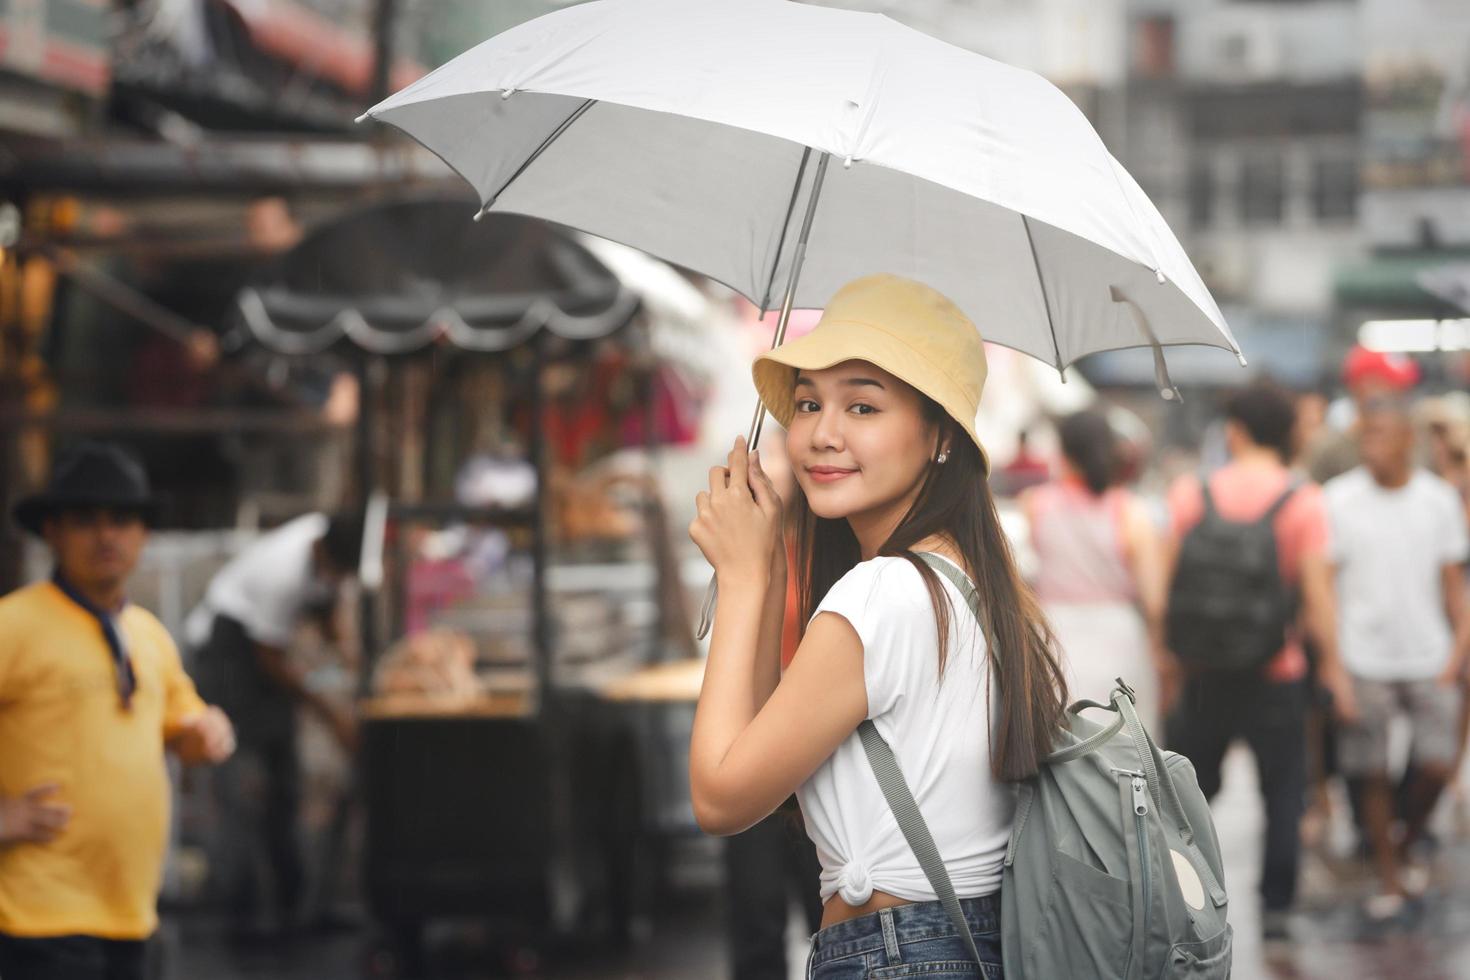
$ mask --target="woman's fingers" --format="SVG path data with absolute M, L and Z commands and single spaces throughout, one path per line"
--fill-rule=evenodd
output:
M 749 485 L 757 503 L 763 511 L 770 513 L 773 508 L 779 509 L 781 505 L 780 497 L 773 483 L 760 466 L 759 453 L 752 453 L 752 461 L 749 473 Z
M 755 450 L 750 455 L 750 473 L 757 479 L 763 482 L 774 489 L 774 483 L 765 472 L 762 465 L 759 450 Z
M 729 485 L 733 487 L 743 487 L 748 486 L 748 451 L 745 437 L 737 437 L 729 457 Z
M 706 491 L 700 491 L 696 496 L 696 508 L 698 513 L 702 515 L 706 512 L 710 504 L 710 493 Z
M 769 518 L 778 513 L 781 505 L 779 499 L 769 481 L 762 480 L 757 478 L 752 480 L 750 485 L 755 503 L 764 516 Z
M 710 493 L 717 493 L 727 487 L 729 483 L 729 470 L 725 467 L 718 467 L 712 467 L 709 473 L 709 483 Z

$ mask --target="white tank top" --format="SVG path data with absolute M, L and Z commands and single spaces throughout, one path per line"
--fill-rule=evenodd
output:
M 941 575 L 940 580 L 951 607 L 947 664 L 941 683 L 933 606 L 921 575 L 906 559 L 882 557 L 858 564 L 833 586 L 814 613 L 832 612 L 847 619 L 862 640 L 868 716 L 892 748 L 943 859 L 958 897 L 977 897 L 997 892 L 1014 809 L 1014 789 L 993 779 L 990 766 L 993 702 L 985 639 L 961 594 Z M 866 903 L 875 889 L 909 901 L 931 901 L 937 898 L 896 824 L 854 731 L 797 791 L 807 829 L 821 861 L 821 900 L 836 894 L 852 906 Z

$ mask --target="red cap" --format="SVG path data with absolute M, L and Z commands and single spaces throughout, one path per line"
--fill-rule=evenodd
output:
M 1375 351 L 1356 344 L 1348 354 L 1343 365 L 1342 375 L 1343 383 L 1349 388 L 1353 388 L 1364 382 L 1377 381 L 1399 391 L 1411 389 L 1419 382 L 1421 375 L 1418 365 L 1404 354 Z

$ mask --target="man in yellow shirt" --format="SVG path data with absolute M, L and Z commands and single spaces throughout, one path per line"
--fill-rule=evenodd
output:
M 46 539 L 54 559 L 53 577 L 0 598 L 0 977 L 9 980 L 142 980 L 145 942 L 157 926 L 156 905 L 169 827 L 169 790 L 164 750 L 173 750 L 185 763 L 218 763 L 232 754 L 235 738 L 226 715 L 201 701 L 166 630 L 150 613 L 126 601 L 125 584 L 143 548 L 153 504 L 143 467 L 115 446 L 86 443 L 60 458 L 46 491 L 18 502 L 13 513 L 18 524 Z

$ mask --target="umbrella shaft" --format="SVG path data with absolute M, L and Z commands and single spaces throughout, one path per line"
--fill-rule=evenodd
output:
M 771 348 L 779 347 L 784 341 L 794 302 L 795 293 L 804 263 L 811 228 L 830 157 L 829 153 L 823 151 L 818 161 L 810 194 L 792 261 L 792 265 Z M 758 398 L 747 443 L 752 450 L 758 446 L 766 413 L 763 405 Z
M 772 350 L 783 343 L 793 306 L 796 289 L 805 258 L 809 236 L 830 156 L 826 151 L 819 158 L 797 243 L 772 345 Z M 712 573 L 702 605 L 700 619 L 696 634 L 697 639 L 703 640 L 711 631 L 717 596 L 717 581 Z M 747 444 L 750 449 L 757 448 L 766 413 L 763 405 L 758 398 Z

